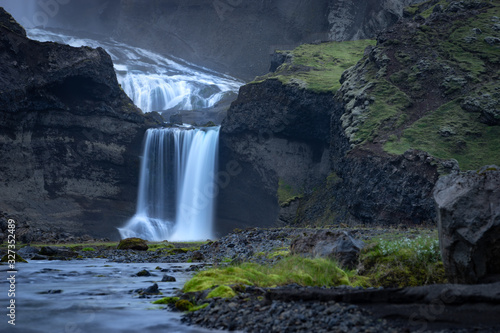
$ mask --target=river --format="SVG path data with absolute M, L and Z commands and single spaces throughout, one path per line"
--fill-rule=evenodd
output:
M 167 310 L 165 306 L 152 304 L 155 299 L 168 296 L 173 296 L 176 289 L 180 289 L 193 273 L 185 271 L 193 264 L 123 263 L 107 262 L 104 258 L 66 261 L 31 261 L 27 263 L 17 263 L 15 302 L 16 308 L 15 326 L 8 324 L 7 308 L 10 300 L 8 296 L 9 283 L 6 278 L 7 274 L 7 265 L 1 265 L 0 302 L 3 308 L 0 323 L 0 332 L 39 333 L 85 333 L 89 332 L 100 333 L 118 333 L 137 332 L 146 333 L 173 332 L 199 333 L 216 331 L 183 325 L 180 321 L 181 313 Z M 162 295 L 149 298 L 141 298 L 134 290 L 151 286 L 157 282 Z M 176 277 L 176 282 L 161 282 L 163 273 Z M 134 274 L 144 269 L 149 271 L 156 276 L 139 277 Z M 166 273 L 154 268 L 159 267 L 170 270 Z

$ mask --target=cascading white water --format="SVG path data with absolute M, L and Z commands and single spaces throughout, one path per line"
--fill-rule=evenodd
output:
M 190 129 L 170 128 L 169 129 L 148 129 L 145 139 L 136 213 L 119 232 L 123 238 L 138 237 L 153 241 L 169 240 L 186 241 L 213 238 L 214 199 L 215 195 L 214 176 L 216 165 L 219 128 Z M 102 47 L 109 53 L 113 61 L 118 80 L 126 93 L 144 112 L 164 110 L 192 110 L 212 107 L 223 98 L 235 94 L 243 83 L 234 78 L 189 63 L 177 58 L 168 58 L 147 50 L 130 46 L 110 39 L 99 40 L 77 37 L 45 29 L 27 29 L 28 37 L 41 41 L 54 41 L 77 47 L 83 46 Z
M 53 41 L 70 45 L 76 47 L 86 46 L 95 47 L 103 47 L 110 55 L 113 61 L 118 80 L 126 94 L 130 97 L 139 108 L 145 112 L 168 110 L 198 110 L 215 106 L 222 98 L 234 96 L 243 83 L 234 78 L 187 62 L 177 58 L 169 58 L 147 50 L 120 43 L 110 39 L 98 40 L 87 38 L 80 38 L 57 32 L 39 28 L 27 30 L 28 36 L 33 39 L 41 41 Z
M 216 193 L 215 182 L 215 174 L 217 158 L 219 127 L 188 130 L 177 128 L 149 129 L 146 134 L 141 168 L 138 198 L 136 213 L 119 232 L 122 238 L 137 237 L 153 241 L 167 240 L 172 241 L 185 241 L 204 240 L 213 237 L 214 202 Z

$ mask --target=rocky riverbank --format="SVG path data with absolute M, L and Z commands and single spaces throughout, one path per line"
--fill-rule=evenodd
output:
M 499 296 L 500 284 L 474 286 L 456 285 L 438 285 L 426 287 L 398 289 L 369 289 L 342 287 L 332 288 L 309 288 L 294 285 L 268 289 L 254 288 L 250 287 L 236 297 L 229 299 L 212 299 L 205 308 L 185 315 L 183 319 L 185 323 L 211 328 L 252 332 L 419 332 L 465 333 L 474 332 L 492 333 L 500 330 L 500 321 L 495 314 L 500 310 L 500 300 Z
M 307 246 L 307 242 L 316 239 L 315 245 L 311 247 L 311 253 L 318 250 L 318 244 L 330 237 L 343 240 L 343 245 L 351 244 L 369 249 L 374 241 L 407 239 L 412 240 L 421 237 L 436 237 L 434 229 L 407 229 L 361 228 L 355 229 L 332 227 L 323 229 L 309 228 L 286 228 L 238 230 L 218 240 L 195 243 L 149 243 L 147 251 L 117 249 L 117 243 L 92 243 L 39 246 L 35 245 L 22 247 L 18 253 L 29 261 L 38 259 L 49 260 L 85 260 L 89 258 L 104 258 L 111 262 L 138 264 L 136 276 L 151 276 L 150 285 L 133 293 L 157 301 L 160 293 L 168 294 L 202 307 L 196 311 L 185 313 L 183 323 L 208 328 L 254 332 L 476 332 L 496 332 L 500 327 L 500 323 L 494 313 L 500 311 L 500 284 L 479 285 L 475 286 L 441 284 L 407 288 L 338 286 L 328 287 L 305 287 L 294 284 L 277 287 L 264 287 L 240 285 L 231 285 L 230 290 L 234 291 L 233 297 L 207 297 L 214 288 L 197 292 L 167 291 L 168 284 L 153 281 L 175 281 L 176 274 L 202 271 L 207 268 L 234 266 L 246 262 L 252 262 L 257 265 L 272 266 L 284 261 L 292 254 Z M 192 262 L 190 267 L 163 269 L 162 263 L 181 263 Z M 140 263 L 159 263 L 155 270 L 143 270 Z M 173 303 L 166 307 L 174 311 L 179 311 Z

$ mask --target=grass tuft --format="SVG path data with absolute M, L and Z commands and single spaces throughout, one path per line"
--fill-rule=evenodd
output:
M 227 286 L 237 284 L 249 285 L 261 287 L 272 287 L 296 283 L 303 286 L 336 286 L 340 285 L 363 286 L 369 285 L 366 278 L 360 276 L 356 276 L 355 272 L 343 270 L 333 261 L 328 259 L 320 258 L 311 259 L 298 256 L 290 256 L 282 259 L 272 266 L 268 266 L 251 263 L 243 263 L 238 265 L 222 268 L 212 269 L 200 272 L 184 285 L 183 292 L 191 292 L 211 289 L 217 286 Z
M 437 236 L 418 236 L 414 238 L 405 237 L 393 240 L 386 240 L 380 239 L 364 249 L 362 252 L 360 260 L 362 268 L 359 273 L 367 277 L 374 286 L 395 287 L 418 286 L 445 282 L 444 268 L 440 258 L 439 242 Z

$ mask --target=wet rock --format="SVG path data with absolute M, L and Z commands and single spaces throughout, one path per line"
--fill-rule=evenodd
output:
M 142 295 L 156 295 L 160 294 L 160 292 L 157 284 L 155 282 L 155 284 L 145 289 L 142 289 L 137 292 Z
M 435 187 L 434 196 L 438 209 L 438 226 L 442 258 L 449 281 L 456 283 L 476 283 L 486 280 L 500 280 L 500 167 L 494 166 L 484 166 L 481 170 L 453 174 L 440 178 Z
M 40 251 L 40 249 L 30 246 L 25 246 L 17 251 L 18 254 L 27 258 L 31 257 L 39 253 Z
M 271 64 L 269 70 L 271 72 L 275 72 L 278 68 L 280 66 L 287 61 L 288 58 L 289 60 L 292 56 L 291 52 L 287 51 L 283 51 L 279 50 L 274 52 L 271 57 Z
M 130 250 L 147 251 L 148 249 L 147 241 L 139 238 L 128 238 L 121 240 L 120 243 L 119 242 L 117 249 L 124 250 Z
M 174 115 L 170 115 L 169 120 L 170 123 L 173 124 L 182 125 L 183 123 L 183 119 L 182 114 L 172 114 Z
M 144 270 L 141 271 L 136 274 L 136 276 L 152 276 L 152 275 L 149 271 L 144 269 Z
M 39 254 L 42 255 L 51 257 L 66 258 L 73 258 L 78 256 L 78 253 L 74 252 L 68 248 L 64 247 L 60 247 L 49 246 L 45 247 L 41 247 Z
M 175 277 L 167 275 L 164 275 L 161 282 L 174 282 L 176 281 Z
M 35 254 L 32 258 L 31 256 L 31 260 L 46 260 L 49 258 L 47 257 L 39 254 Z
M 8 262 L 13 259 L 11 255 L 7 254 L 5 254 L 0 260 L 0 262 Z M 18 253 L 16 253 L 14 254 L 15 260 L 15 262 L 22 262 L 26 263 L 27 261 L 22 258 Z
M 59 289 L 55 289 L 57 290 L 50 290 L 38 293 L 41 294 L 61 294 L 63 291 Z

